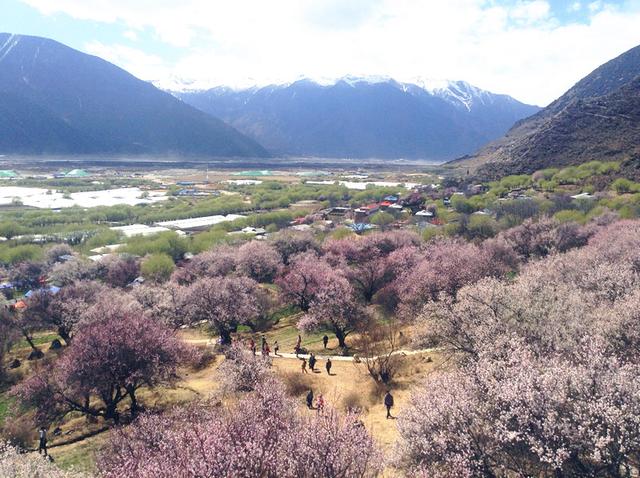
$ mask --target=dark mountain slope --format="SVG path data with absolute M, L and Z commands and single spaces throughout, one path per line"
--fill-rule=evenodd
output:
M 325 157 L 338 157 L 421 158 L 443 160 L 471 151 L 502 134 L 517 120 L 536 112 L 539 108 L 523 104 L 505 95 L 495 95 L 462 82 L 449 82 L 445 87 L 429 90 L 414 84 L 400 83 L 390 79 L 346 78 L 324 86 L 310 80 L 302 80 L 286 85 L 275 85 L 238 91 L 223 87 L 197 92 L 175 93 L 186 102 L 225 120 L 272 151 L 280 153 Z
M 30 128 L 33 139 L 32 151 L 44 153 L 52 152 L 92 153 L 97 152 L 120 153 L 168 153 L 219 156 L 264 156 L 267 152 L 256 143 L 221 121 L 191 107 L 146 82 L 140 80 L 114 65 L 99 58 L 76 51 L 52 40 L 29 36 L 0 34 L 0 92 L 25 102 L 35 107 L 21 111 L 21 129 L 12 130 L 9 115 L 1 120 L 10 127 L 3 142 L 4 152 L 20 151 L 21 133 Z M 51 131 L 61 131 L 60 121 L 66 124 L 73 133 L 56 135 L 50 142 L 45 139 Z M 1 111 L 15 110 L 15 102 L 2 106 Z
M 497 177 L 509 174 L 529 173 L 548 167 L 575 165 L 594 160 L 621 160 L 631 167 L 640 160 L 640 47 L 636 47 L 603 65 L 579 82 L 561 97 L 533 116 L 517 123 L 504 137 L 480 150 L 476 155 L 458 160 L 451 163 L 473 170 L 482 177 Z

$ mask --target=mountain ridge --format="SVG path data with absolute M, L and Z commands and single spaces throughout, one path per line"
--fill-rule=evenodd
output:
M 494 178 L 507 174 L 529 173 L 549 167 L 562 167 L 576 165 L 593 160 L 617 160 L 627 164 L 629 173 L 636 176 L 640 157 L 640 46 L 637 46 L 598 67 L 548 106 L 530 117 L 518 122 L 501 138 L 485 146 L 471 156 L 460 158 L 449 163 L 456 166 L 469 169 L 479 176 Z
M 268 156 L 266 149 L 225 123 L 184 103 L 101 58 L 80 52 L 54 40 L 34 36 L 0 33 L 0 92 L 5 102 L 0 108 L 3 115 L 0 120 L 6 128 L 1 153 L 27 153 L 36 154 L 59 153 L 77 154 L 92 153 L 161 154 L 168 153 L 211 156 Z M 35 140 L 26 145 L 22 138 L 27 130 Z M 40 135 L 51 138 L 49 142 L 39 140 Z M 31 111 L 33 115 L 23 115 L 24 111 Z
M 224 120 L 276 153 L 291 155 L 297 154 L 324 157 L 355 157 L 450 159 L 462 152 L 469 152 L 504 133 L 515 121 L 538 111 L 538 107 L 524 104 L 506 95 L 494 94 L 461 81 L 441 81 L 430 90 L 425 85 L 397 81 L 389 77 L 364 77 L 349 76 L 322 82 L 307 78 L 281 84 L 236 88 L 221 85 L 207 90 L 173 91 L 174 95 L 193 106 Z

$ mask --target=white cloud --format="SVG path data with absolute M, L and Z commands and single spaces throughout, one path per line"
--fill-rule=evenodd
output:
M 533 1 L 518 2 L 511 10 L 509 14 L 510 18 L 519 22 L 526 24 L 532 24 L 549 18 L 551 7 L 547 1 L 539 0 Z
M 568 7 L 568 11 L 573 12 L 577 12 L 581 10 L 582 8 L 582 3 L 579 1 L 577 1 L 573 3 Z
M 137 49 L 122 45 L 106 45 L 97 41 L 93 41 L 85 44 L 84 50 L 88 53 L 102 58 L 110 62 L 123 67 L 132 74 L 142 79 L 149 80 L 163 77 L 166 75 L 169 68 L 160 57 L 146 53 Z
M 118 45 L 88 44 L 91 53 L 108 55 L 109 59 L 145 79 L 185 78 L 198 80 L 198 84 L 222 84 L 239 85 L 291 80 L 303 75 L 315 77 L 336 77 L 348 74 L 389 75 L 401 80 L 416 77 L 463 79 L 491 91 L 506 93 L 524 101 L 546 104 L 561 94 L 580 78 L 605 61 L 640 43 L 640 9 L 623 11 L 598 1 L 589 4 L 590 22 L 561 25 L 546 0 L 519 0 L 507 6 L 490 0 L 444 0 L 440 1 L 404 0 L 238 0 L 232 2 L 215 2 L 208 0 L 58 0 L 22 0 L 47 14 L 63 12 L 75 18 L 117 24 L 133 32 L 149 31 L 161 42 L 184 49 L 184 55 L 170 63 L 160 58 L 161 50 L 145 53 Z
M 592 2 L 588 4 L 588 10 L 592 12 L 596 12 L 602 10 L 604 7 L 604 2 L 600 0 L 598 0 Z
M 136 31 L 132 30 L 128 30 L 123 33 L 123 35 L 124 37 L 132 41 L 137 41 L 138 39 L 138 35 Z

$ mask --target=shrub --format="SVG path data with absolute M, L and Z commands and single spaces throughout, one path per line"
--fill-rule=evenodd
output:
M 640 189 L 640 185 L 639 185 L 628 179 L 624 178 L 618 178 L 611 185 L 612 189 L 621 194 L 623 193 L 638 192 Z
M 145 259 L 141 267 L 141 271 L 144 278 L 160 283 L 167 281 L 171 276 L 175 268 L 175 265 L 172 259 L 169 255 L 162 253 L 157 253 L 151 255 Z
M 586 221 L 586 214 L 580 211 L 572 210 L 562 210 L 554 214 L 553 218 L 559 222 L 563 223 L 564 222 L 575 222 L 583 225 Z
M 293 397 L 297 397 L 307 393 L 311 389 L 314 387 L 310 379 L 307 375 L 297 372 L 293 372 L 289 371 L 281 375 L 281 380 L 283 381 L 287 394 Z
M 342 397 L 341 403 L 344 411 L 347 412 L 355 412 L 362 411 L 367 409 L 364 402 L 364 397 L 362 393 L 357 391 L 351 391 Z

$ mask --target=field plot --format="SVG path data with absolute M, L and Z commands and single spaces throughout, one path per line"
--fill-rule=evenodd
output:
M 75 206 L 88 208 L 103 206 L 149 204 L 168 199 L 164 192 L 144 191 L 136 187 L 94 191 L 77 192 L 66 194 L 50 189 L 25 187 L 6 187 L 0 187 L 0 204 L 11 204 L 17 201 L 26 206 L 48 209 L 67 208 Z

